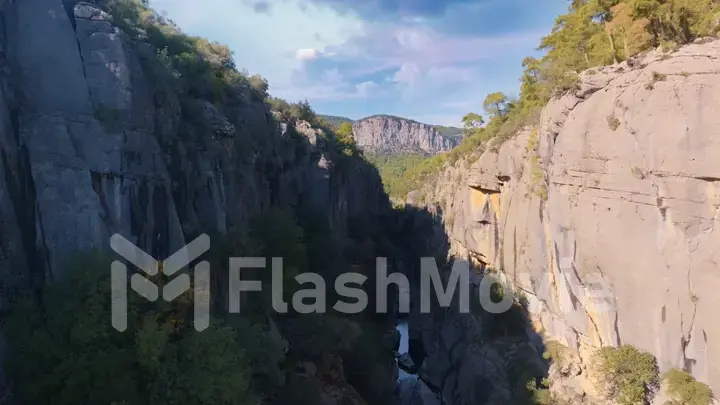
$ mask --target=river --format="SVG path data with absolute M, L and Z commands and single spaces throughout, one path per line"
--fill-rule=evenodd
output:
M 396 328 L 400 333 L 401 337 L 398 351 L 400 355 L 408 353 L 409 349 L 409 340 L 408 327 L 407 323 L 404 322 L 397 325 Z M 415 374 L 410 374 L 401 369 L 400 368 L 399 373 L 398 382 L 409 378 L 417 378 Z

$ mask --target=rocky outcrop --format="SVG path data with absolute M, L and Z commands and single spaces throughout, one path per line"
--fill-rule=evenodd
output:
M 408 378 L 399 383 L 396 392 L 398 399 L 398 405 L 441 405 L 442 403 L 440 398 L 420 379 Z
M 447 151 L 458 145 L 461 140 L 460 129 L 456 136 L 442 134 L 434 126 L 398 117 L 383 115 L 364 118 L 353 123 L 353 135 L 358 145 L 365 150 L 389 154 L 408 152 L 419 152 L 433 154 Z
M 69 0 L 8 0 L 0 4 L 0 205 L 0 312 L 19 289 L 39 286 L 60 275 L 65 262 L 75 251 L 107 247 L 110 235 L 120 233 L 156 257 L 165 257 L 202 232 L 221 234 L 244 225 L 252 217 L 275 205 L 323 214 L 334 229 L 343 230 L 349 217 L 374 215 L 390 208 L 376 169 L 359 158 L 334 159 L 338 155 L 308 123 L 276 123 L 267 105 L 249 87 L 237 86 L 222 106 L 203 99 L 181 96 L 158 76 L 156 51 L 145 43 L 137 42 L 113 25 L 109 16 L 91 4 Z M 4 393 L 0 377 L 0 400 Z
M 467 265 L 471 272 L 467 273 L 470 288 L 468 296 L 476 302 L 471 302 L 470 313 L 459 310 L 457 291 L 451 305 L 447 308 L 436 307 L 427 314 L 419 311 L 421 295 L 415 292 L 409 320 L 410 352 L 413 362 L 421 365 L 418 372 L 419 382 L 413 386 L 415 393 L 430 390 L 441 404 L 454 405 L 523 403 L 523 398 L 528 395 L 527 386 L 541 380 L 547 373 L 547 364 L 543 358 L 541 342 L 531 329 L 522 309 L 516 307 L 505 313 L 500 314 L 490 313 L 476 301 L 481 293 L 480 287 L 483 276 L 463 260 L 456 260 L 456 271 Z M 449 285 L 450 265 L 442 271 L 443 285 Z M 399 391 L 409 396 L 411 385 L 403 381 Z M 437 403 L 425 400 L 417 403 Z
M 627 62 L 582 73 L 579 90 L 551 101 L 543 112 L 540 124 L 479 155 L 464 158 L 438 175 L 437 180 L 411 195 L 441 212 L 456 257 L 467 258 L 480 267 L 494 267 L 527 296 L 536 331 L 575 350 L 585 365 L 595 347 L 628 343 L 655 354 L 662 371 L 675 367 L 690 371 L 696 378 L 720 392 L 720 331 L 714 314 L 720 305 L 720 260 L 718 256 L 720 212 L 720 141 L 715 134 L 720 122 L 720 40 L 700 40 L 669 55 L 654 51 Z

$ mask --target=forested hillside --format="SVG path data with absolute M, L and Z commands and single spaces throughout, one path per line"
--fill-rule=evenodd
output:
M 466 138 L 458 147 L 447 153 L 434 156 L 407 170 L 401 182 L 405 184 L 396 195 L 418 187 L 428 176 L 432 176 L 446 163 L 453 163 L 461 156 L 482 151 L 486 141 L 492 140 L 495 145 L 507 139 L 525 126 L 537 123 L 541 110 L 552 96 L 577 89 L 579 73 L 591 68 L 625 61 L 642 52 L 657 47 L 669 52 L 700 37 L 717 34 L 720 29 L 720 1 L 714 0 L 572 0 L 567 13 L 558 17 L 551 32 L 541 39 L 538 49 L 546 53 L 542 58 L 527 57 L 522 62 L 524 72 L 521 78 L 520 92 L 518 98 L 511 98 L 500 92 L 489 94 L 484 101 L 482 113 L 469 113 L 463 119 Z
M 338 127 L 344 123 L 348 123 L 351 124 L 355 121 L 351 119 L 346 117 L 327 115 L 320 114 L 319 117 L 323 119 L 329 124 L 334 127 Z

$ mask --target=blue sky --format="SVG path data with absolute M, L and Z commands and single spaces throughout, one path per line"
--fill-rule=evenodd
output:
M 568 0 L 199 0 L 150 0 L 151 5 L 158 11 L 163 12 L 188 34 L 202 36 L 228 45 L 233 51 L 237 67 L 267 77 L 271 94 L 292 101 L 308 99 L 318 113 L 345 116 L 355 119 L 374 114 L 393 114 L 432 124 L 460 125 L 460 118 L 469 111 L 480 112 L 484 96 L 491 91 L 503 91 L 510 95 L 518 93 L 522 59 L 529 55 L 538 55 L 536 48 L 542 36 L 549 32 L 556 16 L 567 10 Z

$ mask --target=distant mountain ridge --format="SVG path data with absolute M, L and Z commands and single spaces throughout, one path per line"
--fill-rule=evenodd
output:
M 342 123 L 347 122 L 352 124 L 355 121 L 349 118 L 340 116 L 324 115 L 319 115 L 317 116 L 325 120 L 331 125 L 337 127 L 341 125 Z
M 345 122 L 352 124 L 353 128 L 353 135 L 358 145 L 364 150 L 385 154 L 418 153 L 435 154 L 447 151 L 458 145 L 463 137 L 461 128 L 426 124 L 414 120 L 396 116 L 383 114 L 377 114 L 357 120 L 339 116 L 319 115 L 334 126 L 338 126 Z

